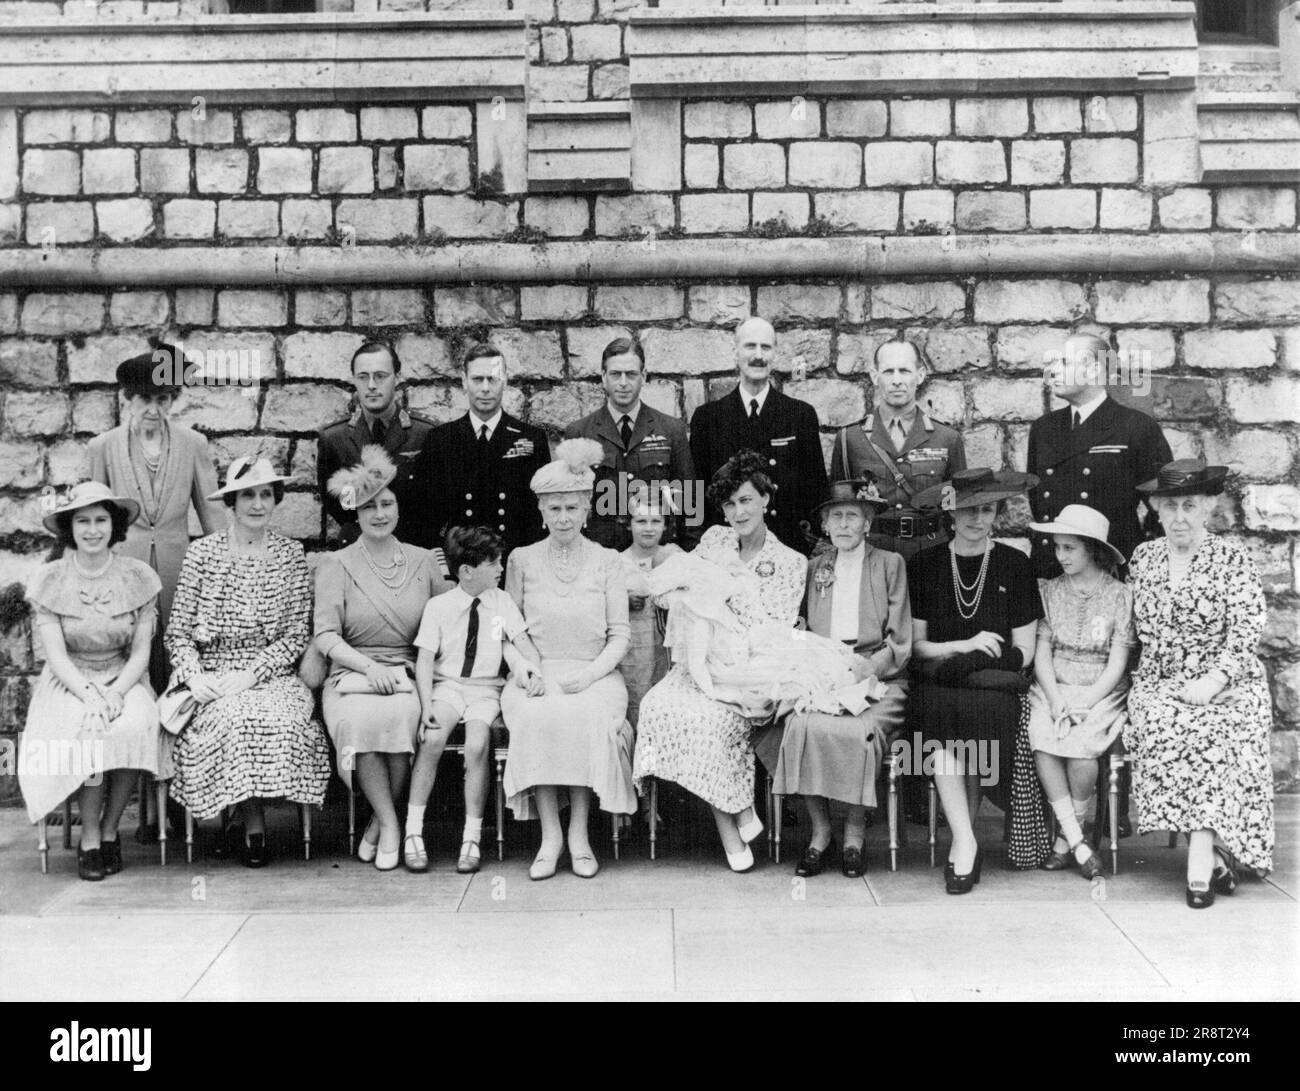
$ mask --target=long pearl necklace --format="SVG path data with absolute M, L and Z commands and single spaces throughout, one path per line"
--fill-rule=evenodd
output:
M 566 584 L 573 583 L 580 573 L 581 549 L 580 540 L 575 539 L 574 544 L 557 546 L 553 540 L 548 541 L 547 554 L 548 564 L 556 578 Z
M 991 543 L 986 540 L 983 557 L 977 577 L 973 583 L 967 584 L 960 578 L 956 551 L 950 547 L 950 559 L 952 582 L 957 609 L 962 619 L 970 621 L 978 612 L 986 581 L 991 553 Z
M 394 541 L 394 560 L 384 566 L 376 561 L 362 540 L 360 544 L 361 551 L 371 571 L 382 583 L 396 594 L 405 583 L 409 574 L 407 570 L 407 557 L 399 542 Z

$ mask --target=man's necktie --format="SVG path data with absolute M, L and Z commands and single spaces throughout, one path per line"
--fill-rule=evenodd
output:
M 1082 423 L 1079 412 L 1076 410 L 1072 410 L 1071 418 L 1072 430 L 1076 430 L 1080 428 Z
M 901 418 L 894 418 L 891 424 L 891 433 L 896 446 L 901 449 L 906 440 L 906 432 Z
M 477 450 L 480 457 L 487 451 L 489 444 L 488 426 L 484 424 L 480 426 L 480 430 L 477 442 Z
M 385 437 L 386 432 L 385 425 L 382 419 L 375 419 L 371 427 L 371 437 L 374 444 L 382 445 Z
M 620 432 L 622 444 L 625 451 L 629 448 L 632 434 L 632 423 L 629 415 L 625 414 L 621 417 L 620 428 Z
M 755 420 L 759 414 L 759 401 L 755 398 L 751 398 L 749 405 L 750 411 L 750 419 Z
M 480 619 L 479 614 L 480 600 L 476 595 L 472 600 L 472 604 L 468 623 L 464 662 L 461 673 L 461 677 L 471 677 L 476 657 Z

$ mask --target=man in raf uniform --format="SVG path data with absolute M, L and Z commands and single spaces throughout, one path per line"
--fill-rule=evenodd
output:
M 908 560 L 922 549 L 948 541 L 940 516 L 920 513 L 913 505 L 913 498 L 926 489 L 947 480 L 967 465 L 962 436 L 954 429 L 929 417 L 918 405 L 917 392 L 928 371 L 920 347 L 906 339 L 884 342 L 876 351 L 873 362 L 876 409 L 861 422 L 844 428 L 837 434 L 832 454 L 831 476 L 833 480 L 873 478 L 881 495 L 890 504 L 873 521 L 868 539 L 874 546 L 898 553 Z
M 549 444 L 543 431 L 503 411 L 502 403 L 506 386 L 506 366 L 500 350 L 489 343 L 473 344 L 465 353 L 462 379 L 470 410 L 460 419 L 435 427 L 428 435 L 417 460 L 413 492 L 417 526 L 409 540 L 426 548 L 441 547 L 443 534 L 453 526 L 485 526 L 501 534 L 507 551 L 540 540 L 543 530 L 540 512 L 529 486 L 533 473 L 550 462 Z
M 362 446 L 373 443 L 380 445 L 389 453 L 399 470 L 392 487 L 405 516 L 416 459 L 426 438 L 435 425 L 433 421 L 402 408 L 397 400 L 401 369 L 400 360 L 392 346 L 376 341 L 366 341 L 353 355 L 351 369 L 357 404 L 351 415 L 325 426 L 318 436 L 317 464 L 318 490 L 326 511 L 341 528 L 339 539 L 341 545 L 351 544 L 359 535 L 356 512 L 344 510 L 326 488 L 327 481 L 337 470 L 358 463 Z
M 816 411 L 805 402 L 780 393 L 770 384 L 771 366 L 775 353 L 775 331 L 771 324 L 760 318 L 749 318 L 736 330 L 736 359 L 740 382 L 731 393 L 697 408 L 690 423 L 690 447 L 695 469 L 706 488 L 714 475 L 737 452 L 750 448 L 766 459 L 776 489 L 767 512 L 768 525 L 782 543 L 808 555 L 817 536 L 811 530 L 811 515 L 829 492 Z M 706 506 L 705 526 L 720 522 L 720 515 Z
M 1045 372 L 1052 394 L 1068 403 L 1062 408 L 1045 414 L 1030 425 L 1026 469 L 1039 478 L 1039 486 L 1029 494 L 1034 521 L 1051 522 L 1067 504 L 1083 504 L 1101 512 L 1110 522 L 1110 541 L 1127 559 L 1144 537 L 1156 536 L 1158 524 L 1148 512 L 1146 533 L 1138 516 L 1139 498 L 1136 485 L 1157 476 L 1160 467 L 1173 460 L 1170 447 L 1158 423 L 1147 414 L 1114 401 L 1107 393 L 1109 362 L 1115 359 L 1107 341 L 1094 332 L 1076 332 L 1067 339 L 1062 357 L 1049 365 Z M 1050 579 L 1062 574 L 1049 535 L 1032 535 L 1032 558 L 1037 578 Z
M 698 538 L 703 510 L 701 491 L 696 485 L 685 423 L 642 403 L 640 395 L 645 375 L 644 351 L 639 344 L 628 338 L 617 338 L 606 346 L 602 355 L 602 381 L 607 397 L 607 405 L 565 427 L 564 438 L 590 438 L 600 443 L 606 458 L 597 468 L 593 507 L 585 533 L 600 545 L 621 551 L 631 545 L 629 499 L 647 488 L 666 514 L 665 541 L 677 541 L 689 549 Z

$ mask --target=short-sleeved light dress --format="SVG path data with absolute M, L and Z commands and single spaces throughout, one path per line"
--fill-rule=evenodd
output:
M 561 579 L 548 559 L 549 539 L 510 552 L 505 588 L 520 608 L 539 653 L 546 694 L 531 698 L 513 681 L 507 683 L 501 696 L 502 715 L 511 735 L 503 785 L 516 818 L 533 818 L 533 789 L 540 785 L 591 787 L 602 811 L 631 814 L 637 809 L 631 778 L 632 732 L 626 718 L 628 692 L 617 668 L 580 693 L 565 694 L 558 680 L 593 663 L 611 638 L 628 636 L 628 591 L 619 553 L 580 538 L 578 573 L 571 582 Z
M 1039 582 L 1044 615 L 1039 622 L 1037 655 L 1050 656 L 1059 691 L 1067 707 L 1073 707 L 1104 671 L 1113 646 L 1131 649 L 1135 643 L 1131 588 L 1106 573 L 1095 589 L 1085 595 L 1076 590 L 1065 575 Z M 1045 692 L 1035 680 L 1029 691 L 1029 739 L 1034 750 L 1065 758 L 1095 759 L 1105 754 L 1122 730 L 1127 718 L 1128 675 L 1124 675 L 1113 691 L 1093 705 L 1087 718 L 1081 723 L 1063 721 L 1060 727 L 1054 721 Z
M 404 543 L 401 548 L 407 558 L 406 577 L 398 586 L 388 586 L 370 567 L 359 540 L 343 549 L 320 557 L 315 575 L 315 634 L 336 633 L 353 649 L 377 662 L 410 670 L 416 660 L 414 641 L 426 602 L 452 587 L 439 572 L 439 563 L 432 552 Z M 321 691 L 324 723 L 334 745 L 338 775 L 350 787 L 357 754 L 372 752 L 395 754 L 413 754 L 422 710 L 415 690 L 385 695 L 370 693 L 341 693 L 338 688 L 341 679 L 358 674 L 331 661 L 331 671 Z
M 725 813 L 736 814 L 754 805 L 754 752 L 751 743 L 751 722 L 731 708 L 707 697 L 694 680 L 684 657 L 645 695 L 640 708 L 634 774 L 639 789 L 647 776 L 673 781 Z M 786 546 L 769 529 L 759 553 L 748 564 L 759 578 L 759 591 L 732 596 L 729 605 L 745 628 L 774 620 L 794 627 L 804 593 L 807 558 Z M 696 551 L 704 558 L 726 565 L 738 559 L 738 534 L 731 527 L 715 526 L 705 532 Z
M 175 680 L 182 682 L 200 672 L 217 674 L 251 669 L 258 683 L 248 690 L 201 705 L 178 738 L 174 752 L 176 771 L 170 794 L 200 818 L 216 816 L 226 806 L 252 798 L 282 798 L 293 802 L 320 805 L 329 779 L 329 747 L 322 727 L 313 717 L 314 699 L 295 671 L 309 638 L 312 607 L 310 575 L 300 543 L 267 531 L 265 557 L 252 557 L 231 551 L 229 530 L 194 541 L 185 557 L 167 632 L 167 645 Z
M 640 703 L 649 689 L 664 677 L 670 667 L 669 657 L 664 645 L 664 610 L 656 606 L 644 585 L 644 575 L 655 566 L 649 558 L 638 560 L 627 549 L 621 553 L 628 579 L 629 595 L 646 596 L 640 609 L 633 609 L 629 603 L 630 647 L 620 666 L 628 691 L 628 718 L 635 731 L 639 718 Z M 676 547 L 668 548 L 661 547 L 656 561 L 660 562 L 677 551 Z
M 121 715 L 104 727 L 84 722 L 85 704 L 55 676 L 47 662 L 33 689 L 19 750 L 19 782 L 30 819 L 35 822 L 60 805 L 90 777 L 117 769 L 140 770 L 166 776 L 170 739 L 160 732 L 159 717 L 147 670 L 125 696 Z M 27 588 L 27 598 L 34 611 L 34 633 L 45 623 L 57 619 L 70 660 L 90 681 L 106 686 L 116 679 L 127 662 L 137 625 L 154 622 L 161 584 L 153 568 L 128 556 L 114 555 L 105 570 L 89 578 L 77 570 L 72 552 L 39 568 Z

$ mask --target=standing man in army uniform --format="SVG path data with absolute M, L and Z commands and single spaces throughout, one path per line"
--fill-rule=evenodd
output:
M 602 352 L 602 382 L 608 399 L 605 406 L 565 427 L 564 438 L 590 438 L 600 443 L 605 455 L 603 464 L 597 467 L 592 513 L 585 534 L 602 546 L 620 551 L 631 545 L 629 499 L 646 490 L 666 515 L 665 541 L 675 541 L 689 549 L 698 540 L 703 513 L 702 492 L 696 484 L 685 423 L 642 403 L 640 396 L 645 376 L 644 349 L 629 337 L 612 340 Z
M 1048 365 L 1045 377 L 1053 395 L 1067 403 L 1063 408 L 1047 413 L 1030 424 L 1026 469 L 1039 478 L 1039 486 L 1029 494 L 1034 521 L 1051 522 L 1068 504 L 1082 504 L 1100 511 L 1110 521 L 1110 541 L 1127 559 L 1144 537 L 1157 535 L 1159 525 L 1148 511 L 1146 531 L 1138 517 L 1140 495 L 1135 486 L 1156 476 L 1161 466 L 1173 460 L 1170 447 L 1159 424 L 1146 413 L 1121 405 L 1108 395 L 1107 386 L 1113 361 L 1117 361 L 1107 341 L 1094 331 L 1072 333 L 1065 344 L 1061 358 Z M 1031 556 L 1037 578 L 1050 579 L 1062 574 L 1049 536 L 1034 534 Z
M 470 345 L 463 359 L 463 384 L 470 410 L 457 420 L 435 427 L 428 435 L 417 459 L 413 489 L 414 521 L 406 522 L 412 543 L 427 548 L 440 548 L 444 533 L 453 526 L 485 526 L 503 536 L 506 551 L 540 540 L 543 530 L 540 512 L 529 484 L 533 474 L 551 460 L 546 434 L 503 411 L 502 403 L 506 386 L 506 363 L 499 348 L 486 342 Z
M 341 545 L 351 544 L 359 535 L 356 512 L 344 510 L 326 488 L 327 481 L 337 470 L 358 463 L 362 446 L 373 443 L 382 446 L 391 456 L 398 469 L 392 487 L 405 516 L 416 459 L 428 435 L 435 426 L 434 422 L 401 407 L 397 400 L 401 374 L 401 362 L 392 346 L 378 341 L 366 341 L 352 356 L 351 371 L 356 393 L 356 407 L 351 415 L 325 426 L 319 433 L 317 455 L 318 491 L 326 511 L 342 529 L 338 538 Z
M 877 408 L 860 423 L 844 427 L 836 436 L 831 465 L 831 480 L 873 478 L 888 506 L 873 520 L 868 540 L 876 547 L 896 552 L 908 560 L 922 549 L 948 541 L 940 515 L 922 513 L 913 506 L 914 496 L 967 467 L 962 436 L 954 429 L 929 417 L 918 405 L 917 392 L 929 371 L 919 345 L 903 339 L 880 344 L 873 359 L 873 380 Z
M 768 525 L 782 543 L 807 555 L 817 537 L 811 530 L 811 514 L 829 493 L 816 412 L 809 404 L 778 392 L 770 383 L 776 336 L 772 324 L 757 317 L 747 319 L 736 330 L 736 361 L 740 382 L 731 393 L 697 408 L 690 423 L 690 447 L 695 469 L 706 489 L 714 474 L 737 452 L 750 448 L 766 459 L 776 489 L 767 512 Z M 720 515 L 707 506 L 706 526 L 720 522 Z

